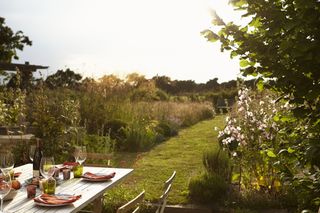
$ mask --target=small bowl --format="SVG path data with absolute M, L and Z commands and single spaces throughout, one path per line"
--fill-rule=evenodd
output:
M 4 201 L 9 200 L 11 200 L 17 195 L 18 191 L 19 190 L 11 189 L 9 193 L 4 197 Z

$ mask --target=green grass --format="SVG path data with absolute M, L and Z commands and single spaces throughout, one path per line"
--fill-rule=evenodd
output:
M 146 200 L 153 202 L 157 201 L 161 194 L 164 181 L 176 170 L 177 174 L 173 184 L 173 188 L 169 195 L 168 202 L 172 204 L 184 204 L 188 203 L 188 185 L 191 178 L 200 174 L 204 171 L 204 167 L 202 161 L 204 151 L 218 147 L 217 138 L 218 132 L 214 130 L 214 127 L 223 128 L 224 124 L 224 116 L 218 116 L 212 120 L 203 121 L 189 128 L 184 129 L 180 131 L 178 136 L 174 137 L 167 141 L 155 147 L 150 152 L 141 153 L 136 155 L 132 153 L 126 160 L 126 155 L 121 156 L 123 162 L 127 162 L 127 165 L 132 165 L 134 171 L 132 175 L 120 186 L 115 187 L 114 192 L 111 191 L 108 196 L 112 196 L 114 194 L 119 194 L 119 192 L 115 192 L 115 190 L 120 190 L 126 193 L 125 197 L 129 198 L 134 196 L 144 189 L 146 192 Z M 118 161 L 120 159 L 118 155 L 117 157 Z M 133 159 L 135 155 L 137 159 Z

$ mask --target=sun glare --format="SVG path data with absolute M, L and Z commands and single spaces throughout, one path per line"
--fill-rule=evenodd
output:
M 235 79 L 239 70 L 237 62 L 230 60 L 229 54 L 220 52 L 219 44 L 214 44 L 207 42 L 200 32 L 211 26 L 210 9 L 214 9 L 220 15 L 228 21 L 235 18 L 232 9 L 227 5 L 227 1 L 215 0 L 192 0 L 188 1 L 178 0 L 166 0 L 158 1 L 138 0 L 134 1 L 114 0 L 107 1 L 95 0 L 44 1 L 32 0 L 27 3 L 14 0 L 10 3 L 0 3 L 0 11 L 7 19 L 7 23 L 15 29 L 20 29 L 34 41 L 32 48 L 26 48 L 21 54 L 20 60 L 35 63 L 50 65 L 50 73 L 68 67 L 79 72 L 85 76 L 98 78 L 106 74 L 117 73 L 122 76 L 136 70 L 150 78 L 156 75 L 166 75 L 174 79 L 194 80 L 198 82 L 205 82 L 216 77 L 223 81 Z

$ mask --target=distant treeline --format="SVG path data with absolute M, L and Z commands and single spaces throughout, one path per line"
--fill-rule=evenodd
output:
M 99 90 L 105 96 L 109 96 L 128 97 L 128 93 L 131 100 L 142 100 L 146 101 L 151 100 L 165 100 L 171 98 L 169 97 L 182 101 L 186 99 L 193 101 L 209 101 L 215 105 L 224 105 L 228 99 L 229 104 L 233 102 L 234 98 L 237 94 L 238 86 L 238 80 L 231 80 L 227 82 L 219 83 L 217 78 L 211 79 L 204 83 L 197 83 L 193 80 L 171 80 L 171 78 L 167 76 L 156 76 L 150 79 L 145 78 L 145 76 L 135 73 L 128 74 L 124 80 L 115 75 L 106 75 L 96 80 L 92 78 L 84 78 L 79 74 L 69 69 L 65 70 L 59 70 L 45 79 L 41 78 L 36 79 L 32 75 L 25 73 L 20 73 L 20 88 L 30 91 L 40 85 L 48 87 L 49 89 L 66 88 L 73 90 Z M 18 75 L 14 74 L 9 76 L 9 80 L 5 87 L 15 87 Z M 253 87 L 255 84 L 254 80 L 241 82 L 248 87 Z

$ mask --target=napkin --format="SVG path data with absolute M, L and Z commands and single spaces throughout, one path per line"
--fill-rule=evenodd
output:
M 114 172 L 112 172 L 108 174 L 96 174 L 89 172 L 87 172 L 83 174 L 82 177 L 87 179 L 100 180 L 106 180 L 110 179 L 114 177 L 116 173 Z
M 61 169 L 60 170 L 60 171 L 67 168 L 70 169 L 71 169 L 75 166 L 79 165 L 79 163 L 77 162 L 64 162 L 62 166 L 57 168 Z
M 20 176 L 22 173 L 23 172 L 17 172 L 13 174 L 15 175 L 14 176 L 15 178 Z M 2 180 L 2 174 L 0 174 L 0 180 Z
M 72 195 L 58 195 L 60 194 L 55 195 L 41 194 L 41 195 L 35 198 L 34 199 L 35 202 L 41 203 L 54 205 L 65 204 L 72 203 L 76 201 L 81 198 L 81 195 L 76 195 L 78 196 Z
M 18 177 L 23 173 L 21 172 L 16 172 L 15 174 L 14 172 L 14 177 Z

